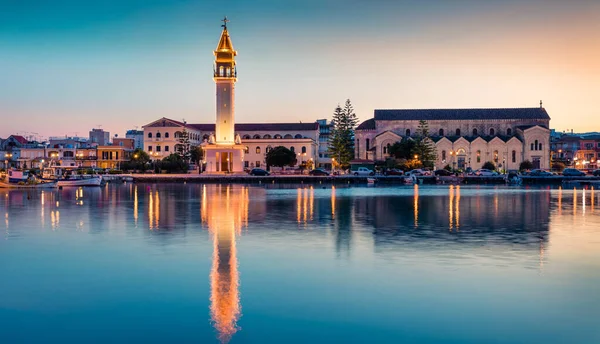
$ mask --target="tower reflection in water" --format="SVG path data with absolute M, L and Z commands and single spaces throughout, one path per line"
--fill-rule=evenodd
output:
M 217 185 L 204 186 L 202 190 L 202 198 L 201 213 L 202 221 L 207 224 L 213 240 L 213 249 L 212 266 L 210 276 L 211 291 L 210 300 L 210 309 L 211 319 L 220 341 L 224 343 L 229 341 L 238 330 L 237 322 L 241 314 L 241 308 L 238 289 L 239 285 L 239 279 L 236 252 L 236 235 L 240 234 L 242 226 L 247 226 L 248 218 L 248 188 Z

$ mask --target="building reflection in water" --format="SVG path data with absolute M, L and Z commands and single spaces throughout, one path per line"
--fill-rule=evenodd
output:
M 305 188 L 297 188 L 297 204 L 296 209 L 297 217 L 297 222 L 306 224 L 309 220 L 312 221 L 314 214 L 314 188 L 312 186 Z
M 414 187 L 414 199 L 413 203 L 414 219 L 414 226 L 417 227 L 418 227 L 419 204 L 419 188 L 418 184 L 415 184 Z
M 236 250 L 236 235 L 241 234 L 241 228 L 248 225 L 248 210 L 249 200 L 247 187 L 236 187 L 220 185 L 211 185 L 202 187 L 202 196 L 201 213 L 202 221 L 207 225 L 213 240 L 213 249 L 212 266 L 210 276 L 211 293 L 210 298 L 210 308 L 211 320 L 221 342 L 228 342 L 238 330 L 237 322 L 241 314 L 241 308 L 238 289 L 239 285 L 239 280 Z

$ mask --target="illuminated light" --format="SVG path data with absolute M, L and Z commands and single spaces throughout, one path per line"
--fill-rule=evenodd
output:
M 454 220 L 453 216 L 453 212 L 454 192 L 454 186 L 452 185 L 450 185 L 449 190 L 449 230 L 452 231 L 453 227 Z
M 310 210 L 309 212 L 310 216 L 310 220 L 313 220 L 314 202 L 314 190 L 312 186 L 310 188 L 310 197 L 309 202 Z
M 413 205 L 414 209 L 414 226 L 417 227 L 418 227 L 418 212 L 419 212 L 418 208 L 419 188 L 418 184 L 415 184 L 414 187 L 414 201 Z
M 560 216 L 562 213 L 562 187 L 559 186 L 558 197 L 558 212 Z
M 591 190 L 590 207 L 591 212 L 593 213 L 594 211 L 595 200 L 594 197 L 594 188 L 592 185 Z
M 56 201 L 56 207 L 59 207 L 59 201 Z
M 332 218 L 335 218 L 336 204 L 336 190 L 335 186 L 332 186 L 331 197 L 331 210 Z
M 577 211 L 577 191 L 575 187 L 574 186 L 573 193 L 573 214 L 575 215 Z M 575 220 L 576 217 L 574 215 L 573 219 Z
M 297 191 L 297 222 L 300 223 L 301 221 L 301 208 L 302 192 L 300 188 L 298 188 Z
M 152 195 L 152 191 L 150 191 L 149 194 L 148 212 L 148 216 L 149 228 L 151 231 L 153 228 L 154 204 Z
M 585 217 L 586 207 L 586 191 L 585 187 L 582 191 L 582 213 Z
M 456 200 L 455 204 L 456 204 L 455 216 L 456 226 L 456 230 L 459 231 L 460 225 L 460 185 L 457 185 L 456 188 Z
M 306 223 L 308 218 L 307 216 L 308 208 L 308 188 L 306 188 L 304 189 L 303 202 L 303 219 L 304 223 Z
M 133 215 L 136 227 L 137 227 L 138 217 L 138 206 L 139 201 L 138 199 L 138 195 L 137 184 L 134 188 L 134 204 Z

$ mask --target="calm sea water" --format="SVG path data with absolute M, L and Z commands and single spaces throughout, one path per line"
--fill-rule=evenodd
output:
M 241 343 L 600 343 L 600 192 L 591 190 L 436 186 L 331 188 L 309 187 L 124 184 L 92 189 L 0 191 L 0 235 L 0 343 L 162 343 L 175 342 L 198 343 L 224 342 Z

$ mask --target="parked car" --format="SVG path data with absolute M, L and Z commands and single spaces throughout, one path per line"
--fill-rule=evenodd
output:
M 365 167 L 359 167 L 359 168 L 351 173 L 356 176 L 362 175 L 365 176 L 372 176 L 374 175 L 374 171 Z
M 404 175 L 404 172 L 402 170 L 396 169 L 390 169 L 386 171 L 385 170 L 384 175 L 395 175 L 400 176 Z
M 449 176 L 453 175 L 453 173 L 445 169 L 437 169 L 439 170 L 435 170 L 434 173 L 435 176 Z
M 487 169 L 480 169 L 475 172 L 476 177 L 477 176 L 487 177 L 496 176 L 499 174 L 495 171 L 494 171 Z
M 269 172 L 263 169 L 257 168 L 253 168 L 249 173 L 250 175 L 255 176 L 269 176 L 270 174 Z
M 317 168 L 318 169 L 314 169 L 310 171 L 309 170 L 309 175 L 314 176 L 329 176 L 329 173 L 323 169 Z
M 550 172 L 546 171 L 542 169 L 534 169 L 528 174 L 531 176 L 551 176 L 554 175 Z
M 600 169 L 596 169 L 598 170 L 594 170 L 592 173 L 593 176 L 600 176 Z
M 585 172 L 581 171 L 577 169 L 571 168 L 567 168 L 563 170 L 563 175 L 566 176 L 584 176 L 586 175 Z
M 423 170 L 421 169 L 414 169 L 405 173 L 406 176 L 424 176 L 425 174 Z

